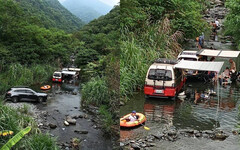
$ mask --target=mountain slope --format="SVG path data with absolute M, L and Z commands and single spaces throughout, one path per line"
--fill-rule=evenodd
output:
M 33 0 L 35 1 L 29 0 L 12 0 L 18 3 L 24 10 L 26 14 L 27 14 L 33 18 L 35 24 L 39 25 L 39 26 L 47 28 L 47 29 L 52 28 L 56 28 L 61 29 L 67 32 L 73 32 L 78 30 L 85 24 L 81 20 L 72 14 L 59 3 L 58 0 Z
M 85 22 L 87 23 L 90 22 L 90 21 L 108 13 L 108 12 L 113 8 L 98 0 L 67 0 L 63 2 L 62 5 L 75 15 L 81 19 Z

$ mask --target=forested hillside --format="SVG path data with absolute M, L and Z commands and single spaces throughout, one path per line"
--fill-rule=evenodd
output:
M 87 23 L 99 17 L 108 13 L 112 8 L 109 6 L 98 0 L 67 0 L 63 2 L 62 5 L 75 15 L 81 19 L 85 22 Z
M 31 84 L 35 82 L 43 82 L 40 78 L 44 79 L 49 76 L 45 75 L 51 73 L 50 71 L 53 66 L 57 67 L 63 64 L 68 64 L 69 58 L 72 52 L 76 51 L 82 45 L 78 40 L 73 38 L 70 34 L 66 34 L 65 31 L 61 30 L 51 22 L 65 26 L 63 25 L 65 24 L 57 23 L 57 18 L 54 20 L 48 18 L 49 22 L 47 22 L 46 13 L 45 15 L 41 14 L 34 5 L 39 6 L 39 11 L 41 7 L 42 13 L 44 12 L 51 11 L 51 4 L 47 5 L 50 1 L 43 1 L 39 0 L 26 2 L 28 1 L 0 0 L 0 61 L 0 70 L 2 73 L 0 76 L 2 82 L 0 88 L 1 92 L 5 90 L 11 86 L 17 84 L 27 85 Z M 40 80 L 35 80 L 33 79 L 38 76 Z M 46 21 L 46 23 L 41 21 L 41 18 Z M 66 18 L 65 22 L 69 22 Z M 66 23 L 66 28 L 68 28 L 68 25 Z M 37 72 L 33 72 L 36 68 Z M 10 75 L 6 75 L 11 71 Z M 11 74 L 13 76 L 10 80 Z M 45 27 L 49 25 L 49 28 Z M 69 28 L 71 28 L 70 24 Z M 20 72 L 24 72 L 24 74 Z M 34 13 L 32 12 L 37 11 Z
M 209 1 L 181 0 L 121 0 L 121 20 L 122 40 L 121 45 L 120 74 L 120 90 L 122 99 L 127 100 L 129 96 L 137 89 L 142 89 L 146 73 L 149 66 L 156 58 L 160 58 L 162 57 L 167 58 L 176 56 L 181 50 L 181 44 L 185 38 L 192 38 L 200 35 L 203 31 L 208 29 L 208 25 L 202 18 L 202 13 L 206 8 L 206 4 Z
M 30 16 L 32 23 L 33 23 L 41 27 L 44 27 L 48 29 L 52 28 L 56 28 L 61 29 L 67 32 L 71 32 L 79 30 L 84 24 L 80 19 L 73 15 L 58 2 L 58 0 L 20 0 L 22 1 L 16 0 L 12 0 L 21 7 L 26 15 Z

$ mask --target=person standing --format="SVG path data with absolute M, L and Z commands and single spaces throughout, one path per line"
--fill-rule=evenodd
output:
M 229 59 L 230 67 L 230 71 L 231 73 L 235 73 L 236 71 L 236 66 L 235 62 L 231 59 Z

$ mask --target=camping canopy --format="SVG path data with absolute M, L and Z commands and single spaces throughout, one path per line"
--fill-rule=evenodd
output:
M 200 55 L 205 56 L 220 57 L 225 57 L 229 58 L 238 57 L 238 56 L 240 52 L 240 51 L 224 50 L 214 50 L 208 49 L 204 49 L 202 50 L 197 54 Z
M 181 60 L 178 64 L 174 65 L 175 68 L 186 69 L 196 70 L 205 71 L 211 71 L 220 72 L 222 65 L 223 67 L 224 62 L 211 62 L 199 61 L 195 61 Z

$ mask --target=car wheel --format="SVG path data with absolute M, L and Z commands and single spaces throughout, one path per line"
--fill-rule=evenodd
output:
M 17 101 L 18 103 L 18 97 L 13 97 L 12 100 L 12 102 L 16 103 Z
M 42 103 L 43 101 L 43 97 L 39 97 L 38 100 L 39 103 Z

